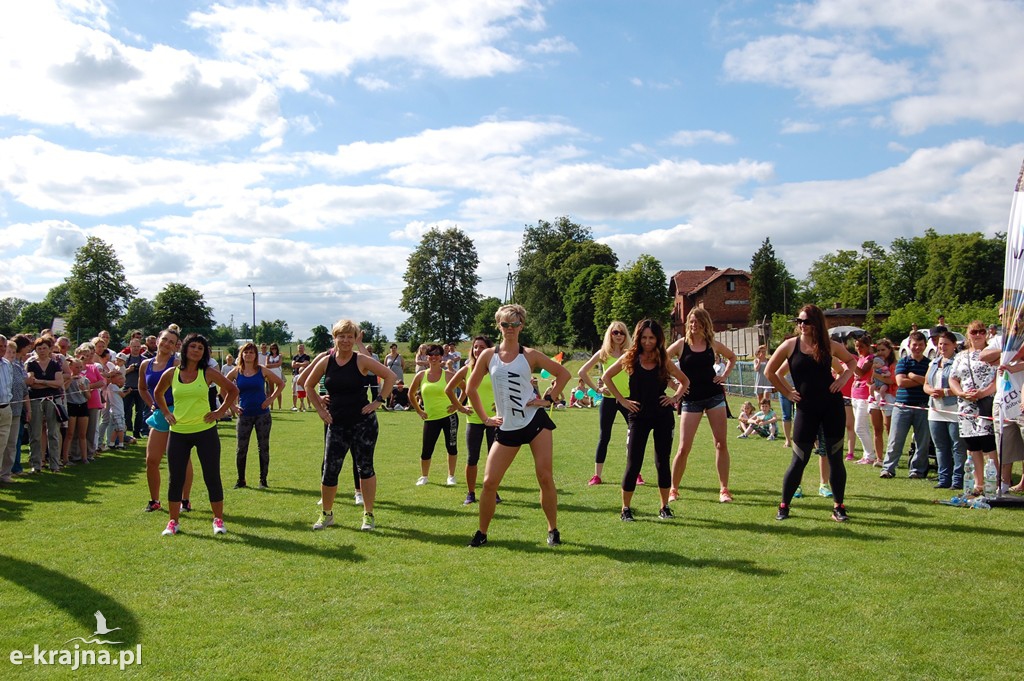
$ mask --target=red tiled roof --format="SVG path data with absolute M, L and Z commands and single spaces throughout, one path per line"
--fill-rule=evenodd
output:
M 711 284 L 717 278 L 728 275 L 750 278 L 750 274 L 745 271 L 731 268 L 716 270 L 691 270 L 679 271 L 674 274 L 672 280 L 676 294 L 692 295 Z

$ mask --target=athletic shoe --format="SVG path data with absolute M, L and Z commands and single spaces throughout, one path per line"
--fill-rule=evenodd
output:
M 474 492 L 469 492 L 464 500 L 463 505 L 469 505 L 477 502 L 476 496 Z
M 838 522 L 844 522 L 848 520 L 848 516 L 844 505 L 839 505 L 833 509 L 831 516 L 834 521 Z
M 170 520 L 167 525 L 165 529 L 162 533 L 163 536 L 172 536 L 177 534 L 179 530 L 179 526 L 178 521 L 174 520 Z
M 470 547 L 477 548 L 482 546 L 487 543 L 487 535 L 483 533 L 478 530 L 473 537 L 468 545 Z
M 354 505 L 358 506 L 363 505 L 364 501 L 362 493 L 359 491 L 354 492 Z M 322 504 L 322 499 L 320 503 Z
M 259 489 L 266 490 L 264 489 L 269 489 L 269 487 L 266 480 L 262 478 L 259 484 Z
M 235 489 L 246 488 L 247 486 L 245 481 L 239 481 L 236 482 L 233 488 Z
M 601 478 L 597 475 L 594 475 L 588 482 L 588 486 L 600 485 L 602 482 Z
M 927 476 L 916 472 L 912 472 L 908 474 L 908 479 L 926 479 Z
M 126 436 L 125 441 L 128 445 L 133 445 L 137 444 L 137 439 L 136 437 L 132 437 Z
M 315 530 L 320 530 L 325 528 L 334 524 L 333 512 L 327 513 L 321 512 L 321 513 L 317 521 L 313 524 L 312 529 Z
M 457 483 L 455 476 L 451 475 L 453 476 L 448 476 L 446 484 L 448 485 L 446 486 L 455 486 Z
M 625 507 L 621 509 L 620 519 L 625 522 L 635 522 L 632 511 L 630 507 Z
M 860 465 L 872 465 L 876 462 L 876 458 L 865 455 L 864 457 L 855 461 L 855 464 Z
M 183 499 L 181 503 L 181 508 L 179 509 L 183 512 L 191 512 L 193 509 L 189 499 Z
M 502 503 L 502 500 L 499 494 L 496 493 L 496 502 L 494 503 L 498 504 Z
M 161 503 L 157 500 L 152 500 L 147 503 L 146 509 L 145 507 L 145 512 L 150 512 L 157 511 L 161 509 Z
M 548 546 L 556 546 L 561 545 L 560 534 L 557 529 L 553 529 L 548 532 L 547 541 Z
M 748 439 L 748 436 L 744 434 L 740 434 L 742 435 L 737 436 L 737 439 Z
M 847 461 L 854 461 L 857 459 L 852 451 L 850 453 L 849 451 L 845 457 L 846 462 Z
M 368 512 L 363 514 L 362 524 L 360 529 L 364 531 L 370 531 L 374 530 L 375 526 L 374 514 Z
M 428 484 L 428 477 L 426 476 L 422 476 L 417 479 L 417 480 L 415 484 L 418 486 L 422 486 Z
M 801 498 L 803 497 L 802 486 L 798 486 L 793 496 L 793 498 Z
M 789 507 L 785 505 L 780 504 L 777 511 L 776 520 L 780 521 L 785 520 L 789 518 Z
M 884 479 L 890 479 L 894 478 L 894 474 L 892 472 L 883 469 L 879 476 L 879 478 Z
M 819 496 L 826 498 L 830 498 L 834 496 L 828 484 L 820 484 L 818 492 Z
M 679 499 L 679 493 L 677 488 L 670 488 L 669 501 L 670 503 Z
M 639 485 L 644 485 L 645 481 L 643 480 L 642 475 L 638 474 L 636 484 Z
M 666 505 L 660 509 L 659 514 L 659 518 L 664 519 L 670 519 L 674 517 L 674 515 L 670 508 Z
M 291 409 L 292 412 L 297 412 L 299 408 L 293 407 Z
M 212 523 L 214 535 L 221 534 L 226 534 L 226 529 L 223 520 L 220 518 L 214 518 Z
M 730 492 L 727 488 L 722 488 L 720 492 L 720 503 L 730 503 L 734 500 Z

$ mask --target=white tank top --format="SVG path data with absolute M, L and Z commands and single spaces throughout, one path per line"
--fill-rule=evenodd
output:
M 531 367 L 521 351 L 512 362 L 506 364 L 500 358 L 496 347 L 488 367 L 491 378 L 494 396 L 495 414 L 503 419 L 500 430 L 505 431 L 519 430 L 529 424 L 539 407 L 526 406 L 526 403 L 535 397 L 536 393 L 531 383 Z

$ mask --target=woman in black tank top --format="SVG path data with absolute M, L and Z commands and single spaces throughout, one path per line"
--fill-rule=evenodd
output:
M 833 360 L 839 360 L 849 367 L 856 367 L 856 360 L 844 346 L 830 339 L 827 332 L 823 313 L 817 306 L 807 305 L 800 310 L 797 320 L 798 335 L 783 342 L 772 355 L 765 372 L 767 377 L 778 390 L 796 405 L 793 439 L 793 457 L 783 479 L 783 492 L 777 515 L 778 520 L 788 519 L 790 503 L 801 481 L 803 471 L 814 449 L 819 429 L 823 429 L 830 470 L 829 477 L 834 503 L 832 518 L 838 522 L 848 520 L 844 502 L 846 474 L 843 458 L 846 413 L 840 391 L 854 369 L 840 369 L 838 379 L 832 375 Z M 792 386 L 778 373 L 787 359 L 793 382 Z M 871 369 L 868 363 L 864 373 Z
M 679 495 L 678 490 L 702 415 L 706 415 L 711 428 L 715 446 L 715 457 L 720 486 L 719 502 L 728 504 L 733 499 L 728 487 L 730 464 L 726 400 L 723 386 L 736 363 L 736 356 L 731 349 L 714 339 L 714 325 L 708 312 L 703 308 L 694 308 L 687 317 L 686 335 L 672 344 L 667 351 L 669 357 L 678 356 L 680 369 L 690 381 L 689 389 L 680 404 L 679 445 L 672 466 L 672 486 L 668 500 L 675 501 Z M 721 375 L 717 374 L 714 367 L 717 354 L 725 357 L 727 364 Z
M 659 517 L 665 520 L 674 516 L 668 505 L 671 476 L 669 461 L 674 425 L 673 409 L 689 387 L 690 381 L 680 369 L 670 361 L 664 347 L 664 332 L 655 320 L 643 319 L 636 326 L 631 347 L 604 373 L 602 380 L 619 404 L 628 412 L 627 463 L 623 478 L 621 520 L 634 521 L 631 503 L 643 462 L 648 436 L 654 434 L 655 458 L 661 504 Z M 621 370 L 629 373 L 629 397 L 625 398 L 612 380 Z M 680 384 L 672 397 L 665 394 L 670 375 Z

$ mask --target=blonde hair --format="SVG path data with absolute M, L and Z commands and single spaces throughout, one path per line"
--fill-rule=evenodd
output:
M 708 312 L 703 307 L 696 307 L 689 313 L 688 318 L 692 317 L 697 321 L 698 325 L 697 334 L 704 339 L 710 348 L 714 342 L 714 331 L 713 322 Z M 686 343 L 692 346 L 696 338 L 691 333 L 688 323 L 686 326 L 685 339 Z
M 755 410 L 754 405 L 749 401 L 745 401 L 741 407 L 741 411 L 745 413 L 748 411 L 753 413 Z
M 611 322 L 605 331 L 599 357 L 601 361 L 606 361 L 612 356 L 611 353 L 614 347 L 612 331 L 619 330 L 623 332 L 621 347 L 619 352 L 624 352 L 631 344 L 630 332 L 624 322 L 616 320 Z
M 495 322 L 499 324 L 502 321 L 506 321 L 510 319 L 518 320 L 524 324 L 526 323 L 527 315 L 525 308 L 517 304 L 509 304 L 499 307 L 495 314 Z
M 337 340 L 338 335 L 345 333 L 351 333 L 354 337 L 358 335 L 360 328 L 355 322 L 349 319 L 339 319 L 333 326 L 331 332 L 336 349 L 338 345 Z

